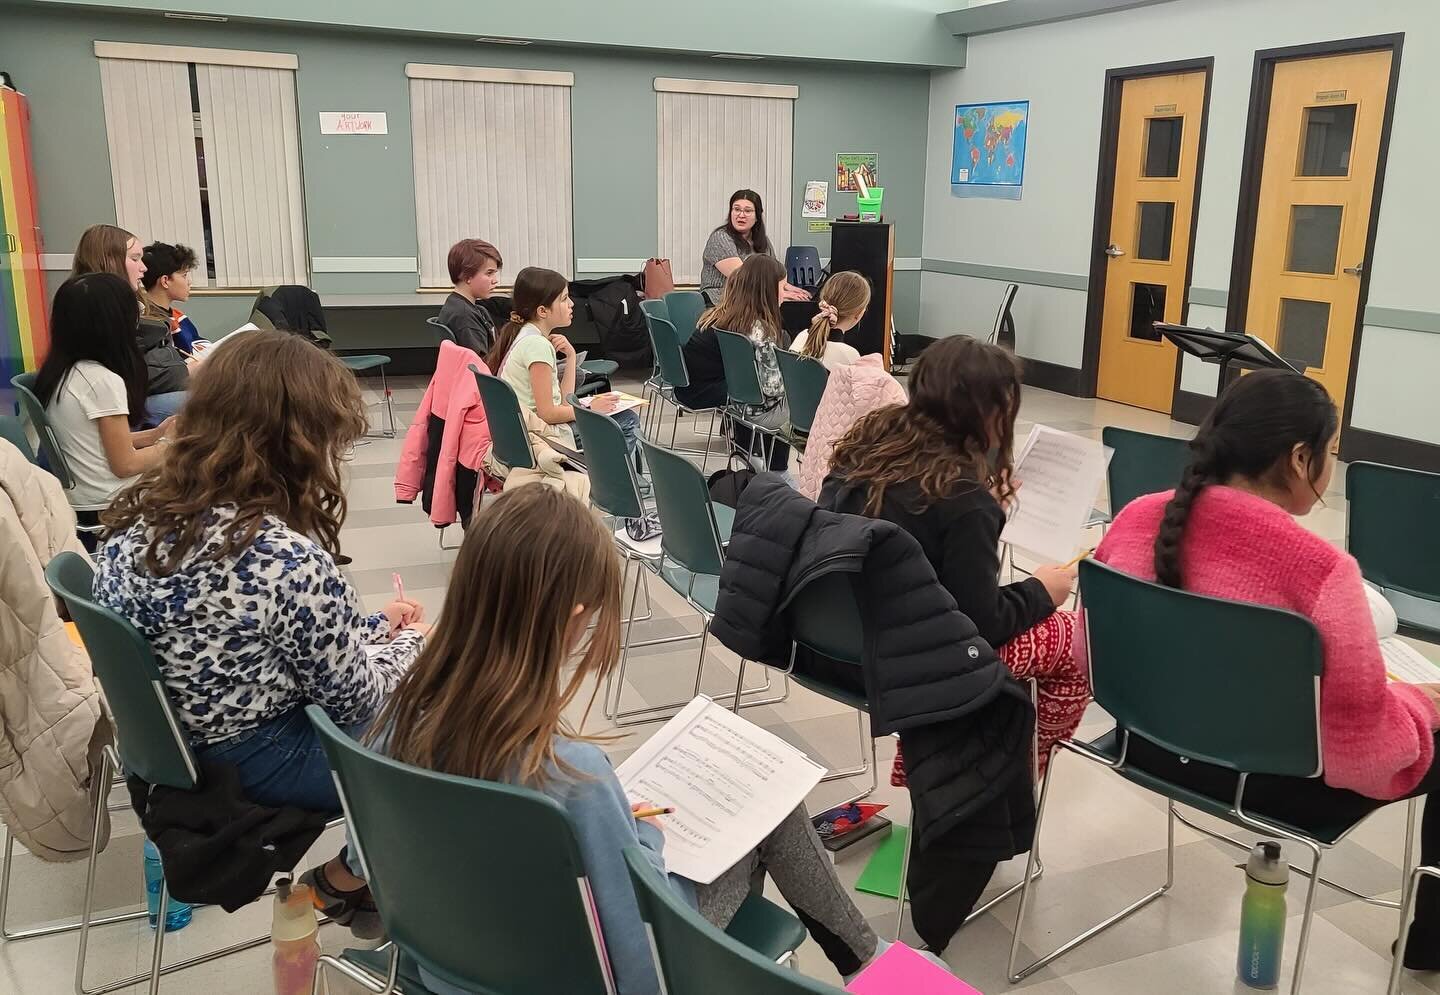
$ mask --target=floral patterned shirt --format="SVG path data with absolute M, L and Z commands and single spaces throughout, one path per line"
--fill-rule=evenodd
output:
M 249 546 L 218 561 L 213 558 L 235 513 L 233 506 L 208 511 L 205 535 L 172 575 L 153 577 L 143 564 L 151 533 L 143 522 L 109 538 L 96 557 L 95 599 L 128 619 L 149 642 L 179 716 L 195 746 L 214 744 L 256 728 L 308 703 L 319 704 L 341 726 L 369 721 L 423 648 L 423 636 L 408 630 L 383 643 L 389 626 L 384 613 L 364 614 L 356 592 L 321 545 L 270 516 Z

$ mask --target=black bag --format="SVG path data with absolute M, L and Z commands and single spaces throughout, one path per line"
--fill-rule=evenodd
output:
M 737 453 L 731 455 L 729 466 L 710 475 L 707 482 L 709 495 L 713 501 L 733 508 L 737 508 L 741 496 L 755 476 L 757 472 L 745 457 Z
M 571 282 L 570 293 L 576 308 L 575 325 L 587 321 L 592 324 L 600 342 L 600 351 L 608 358 L 627 368 L 648 368 L 653 361 L 647 326 L 639 305 L 641 300 L 640 276 L 627 275 L 605 279 Z

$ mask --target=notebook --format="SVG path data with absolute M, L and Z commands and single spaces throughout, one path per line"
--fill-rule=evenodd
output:
M 1378 589 L 1367 583 L 1365 587 L 1368 602 L 1377 633 L 1388 676 L 1391 680 L 1406 683 L 1440 683 L 1440 667 L 1398 636 L 1398 618 L 1393 607 Z

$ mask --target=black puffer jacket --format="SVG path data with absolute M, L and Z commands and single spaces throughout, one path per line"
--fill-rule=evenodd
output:
M 856 574 L 867 644 L 862 667 L 873 735 L 900 732 L 914 812 L 917 845 L 922 848 L 945 836 L 947 845 L 977 859 L 1005 859 L 1027 850 L 1033 837 L 1034 807 L 1028 760 L 1035 714 L 1026 689 L 1014 679 L 941 584 L 914 538 L 893 523 L 821 510 L 773 472 L 758 475 L 740 498 L 710 633 L 744 658 L 782 667 L 789 663 L 791 643 L 782 612 L 794 594 L 816 578 L 837 571 Z
M 147 369 L 147 395 L 184 391 L 188 389 L 189 370 L 184 357 L 174 345 L 168 322 L 149 318 L 140 319 L 137 332 L 137 343 L 144 357 Z

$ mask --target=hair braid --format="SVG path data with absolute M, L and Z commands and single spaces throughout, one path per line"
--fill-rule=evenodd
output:
M 1187 522 L 1195 501 L 1201 491 L 1215 482 L 1215 458 L 1207 439 L 1197 439 L 1192 445 L 1194 455 L 1171 499 L 1166 506 L 1154 546 L 1154 565 L 1157 581 L 1169 587 L 1181 588 L 1180 558 L 1181 546 Z

